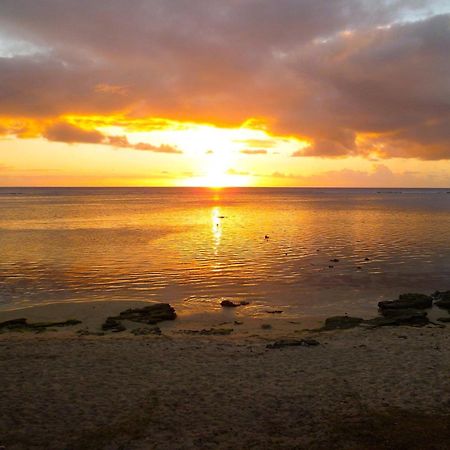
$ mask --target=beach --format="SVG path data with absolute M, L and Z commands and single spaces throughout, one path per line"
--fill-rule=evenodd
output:
M 7 449 L 246 449 L 250 448 L 277 449 L 374 449 L 411 448 L 448 449 L 450 440 L 450 335 L 446 323 L 434 322 L 422 327 L 401 326 L 365 327 L 328 331 L 310 331 L 275 313 L 266 318 L 272 328 L 265 328 L 258 319 L 223 323 L 223 314 L 237 314 L 238 308 L 207 318 L 183 318 L 159 323 L 160 334 L 133 335 L 131 331 L 137 324 L 122 332 L 102 332 L 100 325 L 105 316 L 140 304 L 111 302 L 106 304 L 58 305 L 2 313 L 0 321 L 26 316 L 30 322 L 90 317 L 91 322 L 71 326 L 48 328 L 43 331 L 6 331 L 0 335 L 2 398 L 0 405 L 0 444 Z M 268 348 L 280 339 L 304 340 L 315 344 Z M 226 335 L 192 333 L 193 330 L 231 329 Z M 90 333 L 80 333 L 88 327 Z

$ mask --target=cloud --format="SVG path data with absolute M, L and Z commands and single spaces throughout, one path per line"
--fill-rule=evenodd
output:
M 7 57 L 0 57 L 0 116 L 47 123 L 65 115 L 121 116 L 130 122 L 156 117 L 237 125 L 253 117 L 267 124 L 269 131 L 305 139 L 312 145 L 294 154 L 300 156 L 334 157 L 355 156 L 388 158 L 398 156 L 425 159 L 450 159 L 450 94 L 448 49 L 450 45 L 450 6 L 447 2 L 416 0 L 374 1 L 362 0 L 247 0 L 243 1 L 199 0 L 193 2 L 157 0 L 116 0 L 112 2 L 80 0 L 2 0 L 0 7 L 0 37 L 11 43 L 20 42 L 29 49 L 26 53 L 10 50 Z M 74 140 L 76 131 L 59 127 L 48 135 L 51 139 Z M 270 142 L 245 144 L 257 150 L 270 148 Z M 149 148 L 144 144 L 135 150 L 169 151 L 165 146 Z M 100 136 L 85 130 L 81 138 L 95 140 Z
M 140 142 L 133 144 L 129 142 L 127 136 L 106 136 L 104 139 L 104 143 L 115 147 L 122 148 L 126 148 L 143 151 L 147 151 L 159 153 L 163 153 L 182 154 L 183 152 L 177 148 L 166 144 L 159 145 L 159 146 L 147 143 Z
M 268 153 L 266 149 L 243 149 L 245 150 L 241 150 L 240 153 L 248 155 L 259 155 L 266 154 Z
M 95 130 L 85 130 L 65 122 L 59 122 L 49 126 L 44 132 L 43 135 L 47 140 L 69 143 L 102 143 L 105 137 L 99 132 Z
M 182 154 L 183 152 L 177 148 L 166 144 L 156 145 L 141 142 L 137 143 L 130 143 L 126 136 L 111 136 L 103 134 L 96 130 L 87 130 L 76 126 L 66 122 L 56 122 L 47 127 L 42 133 L 43 137 L 51 141 L 64 142 L 70 144 L 76 143 L 91 144 L 98 144 L 109 145 L 118 148 L 126 148 L 136 150 L 163 153 Z

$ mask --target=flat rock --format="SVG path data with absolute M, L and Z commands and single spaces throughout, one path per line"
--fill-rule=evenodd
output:
M 102 330 L 107 331 L 118 332 L 125 331 L 126 329 L 119 321 L 111 317 L 108 317 L 102 325 Z
M 397 300 L 387 301 L 382 301 L 378 303 L 378 307 L 382 310 L 391 309 L 424 309 L 432 307 L 432 297 L 424 294 L 416 293 L 409 293 L 405 294 L 401 294 Z
M 393 314 L 388 317 L 379 317 L 367 320 L 364 321 L 364 325 L 367 325 L 371 327 L 390 326 L 399 326 L 403 325 L 416 326 L 423 326 L 429 324 L 430 322 L 427 316 L 427 313 L 422 311 L 400 310 L 397 314 Z
M 313 339 L 299 339 L 301 340 L 293 339 L 282 339 L 275 342 L 267 345 L 266 348 L 271 349 L 276 349 L 284 347 L 297 346 L 305 346 L 303 347 L 317 346 L 321 344 L 317 341 Z
M 176 320 L 176 314 L 174 308 L 170 304 L 164 303 L 159 303 L 140 308 L 132 309 L 128 309 L 124 311 L 120 312 L 119 316 L 114 316 L 107 319 L 120 320 L 127 320 L 135 322 L 144 323 L 152 325 L 162 321 L 171 320 Z
M 28 323 L 26 318 L 19 318 L 6 321 L 0 323 L 0 330 L 14 330 L 45 331 L 46 328 L 51 327 L 56 327 L 73 326 L 82 323 L 81 321 L 74 319 L 70 319 L 65 321 L 53 322 L 48 322 Z
M 363 322 L 363 319 L 361 318 L 346 316 L 332 316 L 334 317 L 327 318 L 323 327 L 322 330 L 348 329 L 353 328 L 359 325 Z

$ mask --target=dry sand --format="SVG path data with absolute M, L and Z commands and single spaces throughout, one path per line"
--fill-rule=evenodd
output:
M 263 319 L 246 318 L 243 325 L 221 325 L 225 319 L 236 319 L 227 312 L 208 317 L 180 317 L 172 323 L 161 324 L 162 336 L 133 336 L 129 331 L 101 336 L 77 336 L 76 331 L 87 326 L 93 331 L 99 327 L 100 317 L 134 305 L 122 303 L 52 306 L 0 313 L 0 321 L 18 317 L 41 320 L 78 318 L 84 321 L 80 326 L 37 334 L 8 332 L 0 335 L 0 444 L 9 449 L 331 449 L 450 449 L 450 327 L 427 326 L 422 328 L 400 327 L 324 332 L 300 331 L 301 325 L 280 317 Z M 320 342 L 319 346 L 267 349 L 266 344 L 280 337 L 313 338 Z M 197 329 L 230 326 L 235 330 L 228 336 L 199 336 L 180 333 L 182 329 Z M 262 330 L 261 323 L 272 323 L 272 329 Z

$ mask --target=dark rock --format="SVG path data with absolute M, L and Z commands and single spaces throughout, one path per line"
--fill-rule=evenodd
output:
M 44 322 L 40 323 L 28 324 L 28 326 L 30 326 L 34 328 L 40 328 L 55 327 L 74 326 L 83 323 L 79 320 L 74 319 L 70 319 L 62 322 Z
M 450 311 L 450 291 L 440 292 L 439 291 L 435 293 L 434 297 L 436 301 L 435 300 L 435 305 L 443 309 L 449 309 Z
M 273 314 L 280 314 L 284 312 L 281 310 L 267 310 L 266 313 Z
M 363 322 L 363 319 L 361 318 L 346 316 L 332 316 L 334 317 L 327 318 L 323 327 L 322 330 L 348 329 L 353 328 L 359 325 Z
M 187 334 L 212 335 L 227 335 L 231 334 L 234 330 L 233 329 L 219 328 L 209 328 L 211 329 L 193 330 L 182 330 L 176 331 L 179 333 Z
M 4 329 L 8 330 L 45 331 L 46 328 L 50 327 L 54 327 L 73 326 L 81 323 L 81 321 L 73 319 L 68 320 L 61 322 L 48 322 L 32 323 L 28 323 L 26 318 L 20 318 L 18 319 L 14 319 L 3 322 L 0 323 L 0 330 Z
M 334 268 L 334 266 L 333 265 L 329 265 L 328 268 Z
M 27 319 L 25 318 L 17 318 L 19 319 L 15 319 L 4 321 L 5 322 L 0 322 L 0 329 L 4 328 L 9 329 L 19 327 L 23 327 L 28 325 L 27 323 Z
M 335 262 L 335 263 L 339 262 L 339 259 L 335 258 L 334 259 L 330 259 L 330 262 Z
M 404 311 L 398 311 L 397 315 L 392 313 L 389 317 L 379 317 L 371 319 L 364 321 L 364 325 L 367 325 L 372 327 L 389 326 L 398 326 L 402 325 L 417 326 L 422 326 L 426 325 L 430 323 L 426 312 L 420 311 L 402 310 Z
M 302 339 L 298 340 L 294 339 L 283 339 L 281 340 L 276 341 L 272 344 L 269 344 L 265 347 L 271 349 L 276 349 L 284 347 L 297 346 L 305 346 L 303 347 L 317 346 L 321 344 L 317 341 L 313 339 Z
M 234 321 L 234 324 L 237 325 L 241 325 L 244 323 L 241 321 Z
M 111 317 L 108 317 L 105 321 L 102 326 L 102 330 L 107 331 L 118 332 L 125 331 L 126 329 L 119 321 Z
M 152 325 L 162 321 L 169 320 L 175 320 L 176 316 L 175 310 L 170 304 L 164 303 L 159 303 L 140 308 L 132 309 L 128 309 L 120 313 L 119 316 L 114 316 L 110 319 L 121 320 L 129 320 L 135 322 L 144 323 Z
M 250 303 L 246 301 L 242 301 L 238 303 L 235 303 L 229 300 L 223 300 L 220 305 L 225 308 L 233 308 L 241 306 L 244 306 L 249 304 Z
M 378 307 L 382 310 L 391 309 L 423 309 L 432 307 L 432 297 L 424 294 L 412 293 L 406 294 L 401 294 L 397 300 L 389 301 L 382 301 L 378 303 Z
M 269 324 L 262 324 L 261 327 L 262 329 L 269 330 L 267 329 L 272 329 L 272 326 Z

